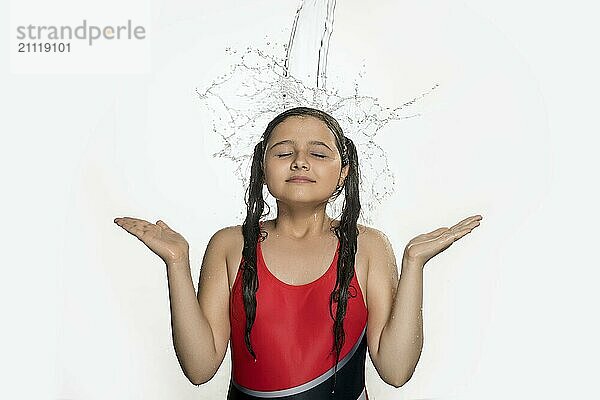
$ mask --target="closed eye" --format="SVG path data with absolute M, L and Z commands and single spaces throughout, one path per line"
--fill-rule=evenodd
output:
M 275 155 L 279 158 L 282 158 L 292 154 L 293 153 L 286 153 L 284 154 L 279 154 Z M 325 158 L 328 156 L 324 155 L 315 153 L 311 153 L 312 155 L 317 157 L 320 158 Z

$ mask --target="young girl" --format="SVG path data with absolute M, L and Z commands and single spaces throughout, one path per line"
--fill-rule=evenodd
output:
M 269 123 L 260 142 L 255 146 L 247 195 L 247 214 L 243 225 L 221 229 L 211 237 L 203 259 L 197 295 L 194 291 L 189 262 L 189 247 L 186 240 L 161 220 L 154 224 L 135 218 L 116 218 L 115 223 L 137 237 L 167 264 L 174 347 L 184 374 L 195 386 L 207 382 L 215 375 L 231 342 L 232 370 L 228 399 L 368 399 L 364 373 L 366 350 L 383 381 L 398 388 L 410 379 L 418 362 L 423 344 L 422 307 L 423 268 L 426 262 L 479 225 L 480 215 L 469 217 L 450 228 L 444 227 L 413 238 L 404 249 L 400 280 L 393 250 L 386 236 L 376 229 L 357 224 L 360 210 L 358 157 L 353 142 L 345 137 L 337 121 L 324 111 L 299 106 L 281 113 Z M 259 220 L 264 216 L 263 185 L 277 201 L 277 218 L 267 221 Z M 341 218 L 335 221 L 326 214 L 326 205 L 343 191 L 345 196 Z

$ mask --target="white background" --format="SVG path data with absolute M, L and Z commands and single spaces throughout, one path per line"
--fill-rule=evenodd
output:
M 330 85 L 344 88 L 363 70 L 360 92 L 398 106 L 439 82 L 440 87 L 420 104 L 421 117 L 389 124 L 376 140 L 385 149 L 396 180 L 396 193 L 379 207 L 373 226 L 388 234 L 398 258 L 410 238 L 478 213 L 484 216 L 480 227 L 426 264 L 424 291 L 425 346 L 416 371 L 409 383 L 398 389 L 386 385 L 367 361 L 367 387 L 371 399 L 592 398 L 597 396 L 597 273 L 597 182 L 598 30 L 591 2 L 493 1 L 379 1 L 375 4 L 353 0 L 338 1 L 329 59 Z M 120 12 L 116 2 L 103 2 L 105 14 L 142 20 L 149 15 L 147 35 L 152 54 L 146 72 L 54 74 L 10 72 L 12 20 L 44 3 L 30 0 L 2 12 L 2 147 L 2 309 L 2 398 L 40 399 L 225 399 L 230 373 L 229 351 L 216 377 L 197 388 L 182 375 L 172 344 L 165 265 L 140 242 L 112 222 L 118 215 L 165 221 L 190 241 L 194 286 L 207 241 L 218 228 L 243 222 L 236 218 L 244 192 L 229 161 L 210 157 L 220 144 L 211 136 L 193 90 L 226 71 L 225 47 L 262 46 L 269 37 L 286 42 L 297 3 L 269 1 L 149 2 Z M 96 4 L 78 2 L 78 8 L 56 7 L 55 13 L 75 24 L 85 17 L 92 21 Z M 41 23 L 58 23 L 41 15 Z

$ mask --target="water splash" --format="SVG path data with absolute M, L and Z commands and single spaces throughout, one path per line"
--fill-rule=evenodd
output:
M 407 113 L 411 106 L 438 87 L 438 84 L 408 102 L 392 108 L 380 105 L 377 98 L 359 94 L 358 83 L 354 81 L 354 93 L 341 94 L 335 88 L 326 88 L 326 75 L 329 44 L 333 28 L 335 0 L 303 0 L 297 9 L 288 43 L 280 46 L 275 39 L 270 41 L 266 50 L 250 47 L 243 51 L 227 48 L 226 55 L 233 58 L 230 71 L 217 78 L 205 89 L 196 89 L 199 99 L 211 118 L 212 132 L 221 137 L 224 146 L 212 156 L 231 159 L 236 166 L 235 174 L 242 182 L 244 187 L 248 186 L 253 149 L 270 120 L 284 110 L 298 106 L 307 106 L 323 110 L 337 119 L 347 137 L 352 139 L 358 150 L 362 209 L 359 221 L 370 225 L 378 205 L 394 192 L 395 183 L 394 176 L 388 166 L 386 153 L 374 140 L 380 129 L 392 121 L 415 117 L 421 113 Z M 343 204 L 343 194 L 334 202 L 330 203 L 330 215 L 336 218 L 340 216 Z M 277 206 L 265 187 L 263 196 L 274 214 Z M 285 54 L 284 58 L 276 56 L 275 47 L 284 48 Z M 240 210 L 239 217 L 245 217 L 245 210 Z

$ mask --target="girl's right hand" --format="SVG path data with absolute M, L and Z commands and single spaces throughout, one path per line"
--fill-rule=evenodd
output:
M 172 230 L 167 224 L 160 220 L 153 224 L 145 220 L 127 217 L 113 219 L 115 223 L 140 240 L 151 250 L 156 254 L 168 265 L 180 262 L 187 262 L 189 259 L 189 244 L 180 234 Z

